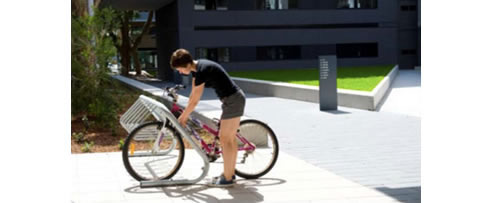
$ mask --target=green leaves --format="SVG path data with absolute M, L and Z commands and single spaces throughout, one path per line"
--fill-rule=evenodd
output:
M 76 142 L 80 143 L 85 140 L 85 134 L 82 132 L 77 132 L 79 133 L 74 132 L 73 134 L 72 132 L 72 136 Z
M 114 85 L 110 76 L 108 65 L 116 54 L 116 50 L 112 43 L 111 39 L 108 35 L 112 28 L 112 22 L 116 14 L 114 10 L 109 8 L 98 9 L 95 7 L 93 16 L 86 15 L 82 16 L 78 16 L 72 15 L 71 45 L 72 49 L 71 58 L 71 99 L 72 115 L 76 115 L 80 113 L 84 113 L 95 118 L 96 126 L 107 126 L 111 125 L 110 123 L 115 122 L 117 117 L 116 112 L 118 106 L 116 102 L 107 90 L 109 88 L 113 88 Z
M 82 152 L 91 152 L 92 146 L 93 148 L 94 143 L 92 140 L 90 143 L 86 142 L 84 142 L 84 146 L 82 146 L 82 149 L 81 147 Z
M 124 149 L 123 148 L 124 142 L 125 144 L 125 138 L 124 140 L 123 138 L 119 140 L 119 144 L 118 145 L 120 150 Z

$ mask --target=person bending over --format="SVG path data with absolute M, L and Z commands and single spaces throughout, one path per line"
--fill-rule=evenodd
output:
M 178 49 L 172 54 L 170 63 L 172 68 L 176 70 L 181 74 L 188 75 L 191 73 L 193 77 L 192 82 L 192 89 L 187 106 L 183 112 L 179 117 L 178 120 L 181 125 L 185 126 L 190 114 L 191 114 L 199 102 L 205 88 L 213 88 L 222 103 L 222 113 L 220 121 L 220 132 L 219 130 L 220 143 L 223 151 L 224 169 L 223 174 L 215 178 L 207 185 L 217 187 L 229 187 L 234 185 L 235 175 L 235 167 L 237 156 L 238 147 L 235 135 L 240 123 L 240 117 L 243 115 L 245 106 L 245 97 L 244 93 L 233 81 L 221 65 L 213 61 L 205 59 L 200 59 L 194 60 L 190 53 L 184 49 Z

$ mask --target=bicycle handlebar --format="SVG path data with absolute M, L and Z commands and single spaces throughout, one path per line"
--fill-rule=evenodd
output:
M 172 97 L 174 102 L 177 102 L 178 97 L 177 92 L 178 91 L 186 88 L 186 86 L 184 85 L 179 84 L 172 87 L 166 87 L 163 89 L 165 90 L 164 93 L 163 97 L 167 92 L 167 96 L 168 96 Z

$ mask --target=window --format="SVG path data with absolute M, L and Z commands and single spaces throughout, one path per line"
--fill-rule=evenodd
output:
M 257 60 L 283 60 L 296 59 L 300 59 L 300 46 L 269 46 L 267 47 L 257 47 Z
M 351 9 L 355 8 L 362 9 L 373 9 L 377 8 L 377 0 L 338 0 L 337 8 L 342 9 Z
M 371 57 L 377 57 L 378 55 L 378 44 L 376 43 L 355 43 L 351 44 L 338 44 L 336 45 L 336 49 L 337 57 L 340 58 L 350 58 Z
M 215 61 L 220 62 L 229 62 L 230 57 L 230 53 L 229 48 L 197 48 L 196 51 L 197 58 L 204 58 Z
M 401 7 L 401 11 L 416 11 L 416 5 L 402 5 Z
M 404 49 L 406 50 L 401 50 L 401 54 L 404 55 L 416 55 L 416 50 L 414 49 Z
M 194 10 L 228 10 L 227 7 L 227 0 L 195 0 L 194 6 Z
M 256 0 L 256 9 L 265 10 L 281 10 L 288 9 L 297 8 L 298 1 L 296 0 Z

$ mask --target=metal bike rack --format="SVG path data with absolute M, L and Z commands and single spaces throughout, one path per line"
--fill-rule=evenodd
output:
M 138 100 L 121 116 L 120 120 L 120 123 L 127 132 L 129 133 L 132 131 L 137 127 L 143 123 L 148 120 L 151 115 L 157 120 L 164 122 L 166 120 L 162 120 L 155 112 L 149 111 L 149 110 L 145 102 L 139 102 L 139 100 Z M 165 155 L 171 152 L 176 147 L 177 141 L 173 138 L 172 141 L 171 145 L 167 151 L 161 152 L 161 154 Z M 142 137 L 142 139 L 149 138 L 147 137 Z
M 126 131 L 130 132 L 139 125 L 147 120 L 151 114 L 156 120 L 163 121 L 169 121 L 174 128 L 190 143 L 193 148 L 201 157 L 204 163 L 202 174 L 196 179 L 178 179 L 141 181 L 139 186 L 142 188 L 166 186 L 177 185 L 189 185 L 197 183 L 203 179 L 208 174 L 209 168 L 209 162 L 206 155 L 194 141 L 190 135 L 190 133 L 181 126 L 178 121 L 165 105 L 153 99 L 143 95 L 142 94 L 139 98 L 121 118 L 120 123 Z M 175 147 L 176 142 L 174 139 L 172 149 Z

